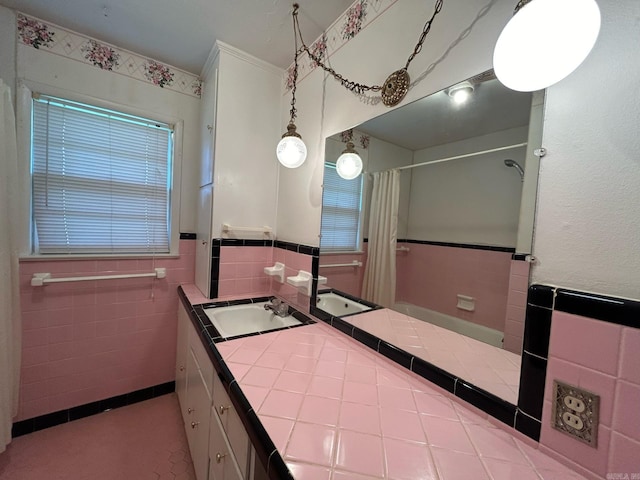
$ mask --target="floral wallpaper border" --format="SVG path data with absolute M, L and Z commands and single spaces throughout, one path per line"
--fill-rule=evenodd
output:
M 30 47 L 55 54 L 111 72 L 116 73 L 163 88 L 197 98 L 201 98 L 202 88 L 202 83 L 198 76 L 125 50 L 26 15 L 18 12 L 17 21 L 18 45 Z
M 382 14 L 399 0 L 355 0 L 353 4 L 317 39 L 308 48 L 322 60 L 326 60 Z M 307 58 L 299 60 L 298 75 L 298 83 L 319 66 L 304 53 L 302 54 Z M 293 71 L 294 67 L 293 62 L 286 71 L 284 89 L 285 94 L 293 87 Z

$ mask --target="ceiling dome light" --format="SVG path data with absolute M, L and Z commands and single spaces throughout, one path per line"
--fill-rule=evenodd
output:
M 359 176 L 362 171 L 363 163 L 361 158 L 356 151 L 352 142 L 348 142 L 346 148 L 336 162 L 336 168 L 338 175 L 344 179 L 349 180 L 353 179 Z
M 461 104 L 466 102 L 470 97 L 474 90 L 473 86 L 469 81 L 465 81 L 461 83 L 450 87 L 447 91 L 448 95 L 451 97 L 456 104 Z
M 566 77 L 582 63 L 593 47 L 598 36 L 601 21 L 599 8 L 595 0 L 521 0 L 516 8 L 516 12 L 502 32 L 496 44 L 493 61 L 496 77 L 508 88 L 518 91 L 536 91 L 552 85 Z
M 279 162 L 284 166 L 288 168 L 297 168 L 303 164 L 307 155 L 307 149 L 305 144 L 302 140 L 300 135 L 296 131 L 296 124 L 290 123 L 287 128 L 288 130 L 282 137 L 277 146 L 276 152 Z

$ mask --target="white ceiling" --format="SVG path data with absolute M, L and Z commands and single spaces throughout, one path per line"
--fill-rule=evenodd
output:
M 531 105 L 531 93 L 516 92 L 504 87 L 498 80 L 494 79 L 476 85 L 473 93 L 468 101 L 461 105 L 456 105 L 444 90 L 409 104 L 368 121 L 355 128 L 374 137 L 415 151 L 433 146 L 440 145 L 504 130 L 528 125 Z
M 294 50 L 291 12 L 294 1 L 268 0 L 0 0 L 0 4 L 58 25 L 169 64 L 196 74 L 200 73 L 215 40 L 220 40 L 281 68 L 287 68 L 293 61 Z M 300 0 L 299 19 L 305 42 L 309 45 L 334 21 L 349 7 L 353 0 Z

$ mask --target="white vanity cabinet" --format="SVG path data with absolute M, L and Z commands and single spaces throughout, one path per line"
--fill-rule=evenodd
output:
M 210 286 L 211 239 L 222 237 L 222 225 L 226 223 L 237 226 L 261 227 L 265 225 L 276 227 L 278 164 L 275 152 L 276 146 L 286 126 L 281 120 L 281 105 L 284 74 L 282 70 L 222 42 L 216 42 L 202 71 L 203 87 L 200 121 L 200 197 L 197 214 L 196 286 L 209 298 Z M 209 202 L 207 196 L 213 197 Z
M 197 480 L 261 480 L 266 478 L 263 467 L 259 463 L 247 432 L 222 383 L 183 304 L 179 301 L 178 316 L 176 378 L 176 387 L 187 438 Z

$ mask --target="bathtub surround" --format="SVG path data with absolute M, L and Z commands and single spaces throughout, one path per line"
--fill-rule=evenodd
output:
M 16 213 L 19 209 L 18 185 L 12 180 L 17 176 L 18 165 L 15 120 L 11 90 L 0 77 L 0 206 L 0 262 L 0 452 L 4 451 L 6 446 L 11 440 L 11 428 L 12 420 L 18 413 L 18 398 L 20 378 L 20 361 L 22 344 L 19 281 L 19 266 L 18 262 L 19 244 Z
M 23 346 L 19 413 L 15 420 L 24 420 L 94 402 L 174 380 L 176 315 L 177 311 L 177 286 L 194 280 L 195 240 L 180 240 L 180 257 L 173 258 L 20 261 L 20 288 L 23 328 Z M 31 287 L 32 273 L 46 271 L 61 276 L 81 276 L 120 273 L 146 273 L 156 267 L 165 267 L 167 271 L 165 279 L 141 278 L 53 284 L 42 287 Z

